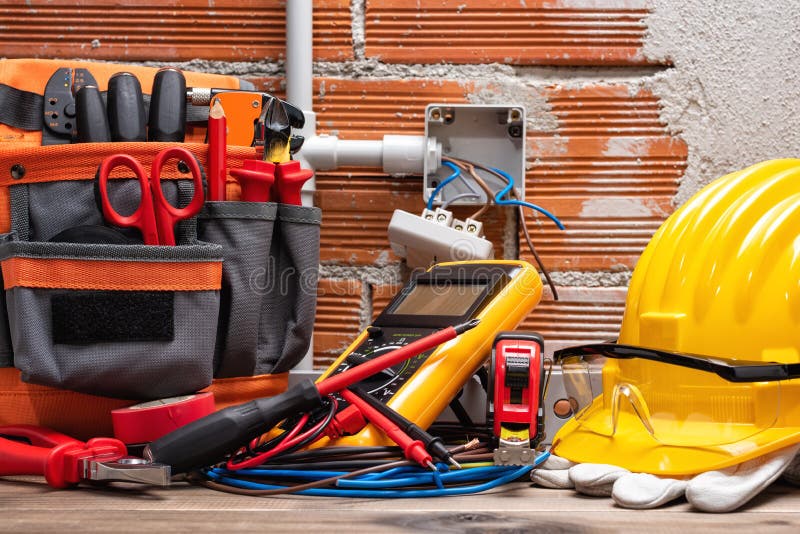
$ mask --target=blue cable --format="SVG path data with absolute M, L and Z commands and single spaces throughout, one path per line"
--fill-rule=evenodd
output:
M 494 488 L 523 476 L 547 459 L 550 455 L 549 451 L 538 455 L 533 466 L 499 466 L 468 468 L 456 471 L 447 471 L 435 474 L 420 468 L 415 468 L 417 475 L 413 475 L 407 468 L 400 468 L 394 473 L 402 476 L 392 481 L 390 477 L 384 477 L 378 480 L 368 475 L 340 480 L 337 484 L 342 489 L 324 488 L 316 488 L 295 492 L 300 495 L 369 498 L 403 498 L 432 497 L 471 494 Z M 286 489 L 284 485 L 264 484 L 247 480 L 241 480 L 229 475 L 236 473 L 252 475 L 256 471 L 272 476 L 276 475 L 274 470 L 244 470 L 233 472 L 218 468 L 204 471 L 205 475 L 216 482 L 246 489 Z M 417 485 L 436 483 L 437 489 L 420 489 L 406 490 L 385 488 L 395 486 L 402 482 Z M 478 484 L 448 488 L 443 485 L 445 481 L 455 481 L 468 482 L 492 478 L 493 479 Z M 336 472 L 326 471 L 302 471 L 306 474 L 329 475 Z M 280 470 L 292 473 L 297 478 L 296 470 Z
M 435 199 L 442 189 L 456 179 L 461 175 L 461 170 L 457 166 L 452 163 L 448 162 L 443 162 L 443 165 L 450 168 L 455 172 L 440 182 L 438 186 L 434 189 L 429 198 L 427 202 L 427 209 L 432 210 L 434 209 L 433 203 Z
M 410 498 L 447 496 L 471 494 L 495 488 L 523 476 L 532 470 L 534 466 L 525 466 L 511 470 L 503 469 L 506 474 L 478 485 L 439 489 L 407 490 L 364 490 L 330 489 L 319 488 L 304 490 L 296 493 L 301 495 L 366 498 Z M 208 476 L 221 483 L 247 489 L 285 489 L 285 486 L 262 484 L 228 477 L 212 472 L 207 472 Z
M 513 178 L 503 170 L 496 168 L 491 168 L 492 171 L 497 173 L 505 178 L 508 182 L 505 188 L 504 188 L 497 193 L 494 200 L 497 205 L 505 205 L 524 206 L 539 212 L 546 216 L 554 222 L 560 230 L 565 230 L 563 223 L 554 215 L 545 209 L 539 206 L 526 201 L 511 199 L 503 199 L 503 197 L 510 192 L 513 187 Z

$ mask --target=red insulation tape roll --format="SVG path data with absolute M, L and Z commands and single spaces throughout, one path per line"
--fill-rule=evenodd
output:
M 199 394 L 176 397 L 147 402 L 111 411 L 114 436 L 126 444 L 138 444 L 150 442 L 191 422 L 214 412 L 215 408 L 214 397 L 212 393 L 199 393 Z

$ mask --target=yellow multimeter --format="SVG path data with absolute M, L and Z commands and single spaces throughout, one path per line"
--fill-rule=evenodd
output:
M 515 260 L 490 260 L 440 263 L 416 277 L 403 288 L 375 320 L 318 380 L 323 379 L 408 344 L 439 329 L 480 318 L 478 326 L 448 342 L 368 378 L 357 385 L 422 428 L 427 428 L 449 404 L 463 386 L 487 359 L 496 335 L 501 331 L 514 329 L 540 301 L 543 285 L 537 271 L 527 262 Z M 314 446 L 363 446 L 392 444 L 382 432 L 368 424 L 355 435 L 322 440 Z

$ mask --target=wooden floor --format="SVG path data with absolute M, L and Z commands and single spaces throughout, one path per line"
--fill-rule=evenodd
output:
M 525 483 L 516 483 L 491 492 L 472 496 L 424 499 L 370 500 L 287 496 L 267 498 L 244 497 L 178 484 L 166 489 L 99 488 L 89 487 L 67 490 L 52 490 L 34 476 L 0 479 L 0 532 L 149 532 L 154 534 L 164 532 L 238 531 L 265 532 L 305 531 L 311 534 L 334 532 L 359 533 L 388 532 L 495 532 L 505 534 L 532 532 L 539 534 L 565 532 L 741 532 L 800 532 L 800 488 L 776 484 L 738 513 L 717 515 L 693 512 L 686 502 L 653 511 L 632 511 L 615 507 L 610 499 L 579 496 L 570 491 L 535 488 Z

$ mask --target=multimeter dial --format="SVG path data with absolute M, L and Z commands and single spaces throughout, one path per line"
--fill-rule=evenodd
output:
M 434 331 L 433 330 L 416 328 L 399 330 L 384 328 L 374 328 L 366 339 L 342 360 L 332 374 L 336 374 L 402 347 Z M 395 366 L 370 376 L 358 384 L 363 389 L 367 390 L 371 395 L 385 403 L 389 401 L 397 392 L 415 373 L 424 363 L 433 350 L 420 354 Z

